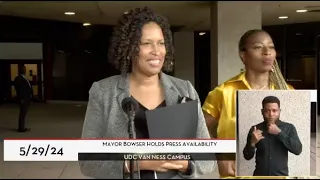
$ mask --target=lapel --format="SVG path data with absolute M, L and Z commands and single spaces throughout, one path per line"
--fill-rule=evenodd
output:
M 31 85 L 29 81 L 26 77 L 25 75 L 21 74 L 19 75 L 22 80 L 23 78 L 23 82 L 24 80 L 26 84 L 27 83 L 28 86 L 31 87 Z
M 160 81 L 163 88 L 164 93 L 165 97 L 166 105 L 169 106 L 177 104 L 179 99 L 181 96 L 179 92 L 175 87 L 168 75 L 164 74 L 166 73 L 161 72 L 160 75 Z M 122 107 L 121 102 L 122 104 L 123 99 L 127 97 L 130 97 L 129 86 L 129 74 L 124 74 L 126 75 L 120 75 L 120 76 L 117 87 L 118 87 L 119 92 L 117 98 L 118 104 L 120 108 Z M 121 110 L 124 115 L 128 121 L 128 118 L 124 111 Z
M 165 97 L 166 105 L 169 106 L 177 104 L 179 99 L 181 96 L 179 92 L 175 87 L 168 75 L 164 74 L 166 73 L 161 72 L 160 76 L 160 80 L 163 87 Z
M 126 75 L 120 75 L 119 82 L 118 80 L 118 85 L 117 87 L 119 92 L 117 97 L 118 105 L 120 108 L 120 110 L 126 119 L 126 122 L 130 121 L 129 120 L 129 119 L 127 115 L 122 109 L 122 102 L 124 98 L 129 97 L 130 97 L 129 88 L 129 78 L 128 74 L 124 74 Z

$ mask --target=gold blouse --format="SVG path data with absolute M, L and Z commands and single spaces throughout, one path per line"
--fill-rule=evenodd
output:
M 217 132 L 217 138 L 226 139 L 236 139 L 236 98 L 237 90 L 250 90 L 252 89 L 249 84 L 245 78 L 245 72 L 243 72 L 238 75 L 228 80 L 214 89 L 214 90 L 210 91 L 203 105 L 202 109 L 209 114 L 215 118 L 219 122 Z M 271 82 L 270 89 L 275 90 L 275 86 Z M 288 85 L 291 90 L 295 89 L 292 86 Z
M 217 138 L 222 139 L 236 139 L 236 98 L 237 90 L 252 90 L 249 84 L 245 78 L 245 72 L 241 72 L 240 74 L 228 80 L 214 89 L 214 90 L 210 91 L 203 105 L 202 109 L 213 117 L 218 121 Z M 243 176 L 241 177 L 225 177 L 223 178 L 238 179 L 269 179 L 270 177 Z M 271 177 L 274 179 L 286 179 L 286 177 L 278 176 L 276 177 Z M 276 88 L 272 82 L 270 85 L 270 89 L 273 90 Z M 295 89 L 290 85 L 287 85 L 291 91 Z

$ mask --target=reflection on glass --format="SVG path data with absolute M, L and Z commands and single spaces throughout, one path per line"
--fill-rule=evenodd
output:
M 295 84 L 299 83 L 299 86 L 304 89 L 314 89 L 315 87 L 315 78 L 316 68 L 315 70 L 316 64 L 316 60 L 314 55 L 301 55 L 295 54 L 297 55 L 293 55 L 289 56 L 286 64 L 287 74 L 287 79 L 290 85 L 291 83 Z

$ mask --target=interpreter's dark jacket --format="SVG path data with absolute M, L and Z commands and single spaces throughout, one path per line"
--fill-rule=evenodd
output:
M 302 145 L 298 136 L 295 126 L 292 124 L 278 120 L 277 119 L 276 124 L 282 131 L 277 135 L 273 135 L 268 133 L 268 124 L 265 122 L 256 125 L 256 128 L 262 131 L 262 135 L 266 138 L 260 140 L 255 147 L 251 147 L 251 139 L 254 126 L 250 128 L 247 138 L 247 143 L 243 151 L 244 159 L 248 160 L 252 159 L 256 153 L 256 167 L 253 176 L 289 176 L 288 167 L 288 151 L 298 156 L 302 151 Z

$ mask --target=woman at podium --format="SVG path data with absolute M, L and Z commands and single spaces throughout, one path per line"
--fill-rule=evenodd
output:
M 201 109 L 199 99 L 197 93 L 192 85 L 189 81 L 179 79 L 166 74 L 165 72 L 170 72 L 173 67 L 173 53 L 174 53 L 171 30 L 167 20 L 162 16 L 157 14 L 148 8 L 139 8 L 129 11 L 123 15 L 113 33 L 109 50 L 108 57 L 110 61 L 117 69 L 121 71 L 120 75 L 113 76 L 93 83 L 89 93 L 89 99 L 83 127 L 82 138 L 128 138 L 128 119 L 126 114 L 122 109 L 121 105 L 123 100 L 128 97 L 137 102 L 139 107 L 134 120 L 135 124 L 136 137 L 139 139 L 149 139 L 149 134 L 146 121 L 146 111 L 177 104 L 180 97 L 187 97 L 199 101 L 197 131 L 197 138 L 210 138 Z M 139 170 L 134 167 L 134 172 L 139 171 L 141 179 L 158 179 L 166 178 L 175 179 L 194 178 L 212 171 L 214 161 L 189 161 L 185 160 L 173 161 L 152 161 L 139 161 Z M 80 165 L 82 173 L 87 176 L 104 179 L 115 178 L 120 179 L 127 178 L 130 170 L 129 163 L 122 161 L 81 161 Z

